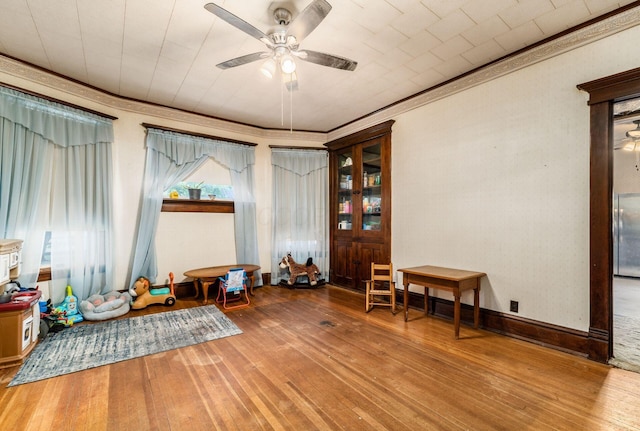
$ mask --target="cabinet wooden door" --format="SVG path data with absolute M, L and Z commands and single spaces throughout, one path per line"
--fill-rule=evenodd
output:
M 371 262 L 382 263 L 390 263 L 391 171 L 390 131 L 393 120 L 327 144 L 330 150 L 330 238 L 331 242 L 330 257 L 330 283 L 364 291 L 363 280 L 369 279 Z
M 344 286 L 350 286 L 355 285 L 357 276 L 357 263 L 353 260 L 356 253 L 354 244 L 350 238 L 343 238 L 337 237 L 331 246 L 330 271 L 330 283 Z

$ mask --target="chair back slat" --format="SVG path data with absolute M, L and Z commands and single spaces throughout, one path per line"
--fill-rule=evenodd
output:
M 375 281 L 386 281 L 391 282 L 393 279 L 393 266 L 391 263 L 387 264 L 381 264 L 371 263 L 371 279 Z
M 245 278 L 245 271 L 241 268 L 236 269 L 232 269 L 227 272 L 226 289 L 228 291 L 235 291 L 242 290 L 246 276 Z

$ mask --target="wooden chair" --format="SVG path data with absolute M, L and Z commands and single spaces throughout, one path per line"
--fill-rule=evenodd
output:
M 395 314 L 396 308 L 395 284 L 393 280 L 393 267 L 392 263 L 386 264 L 378 264 L 371 262 L 371 279 L 364 281 L 366 285 L 366 312 L 369 312 L 375 305 L 391 307 L 392 314 Z
M 222 303 L 224 309 L 235 309 L 249 306 L 250 301 L 246 284 L 247 277 L 243 268 L 231 268 L 227 273 L 225 277 L 219 277 L 219 288 L 216 300 L 217 303 Z M 228 306 L 226 302 L 233 302 L 235 301 L 239 301 L 238 305 Z

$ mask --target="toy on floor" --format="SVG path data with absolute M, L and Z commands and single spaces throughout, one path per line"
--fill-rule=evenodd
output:
M 170 283 L 170 287 L 154 288 L 150 286 L 149 280 L 144 277 L 140 277 L 129 290 L 130 295 L 135 299 L 131 307 L 133 309 L 142 309 L 152 304 L 164 304 L 168 306 L 174 306 L 176 299 L 174 292 L 174 284 L 173 280 L 174 276 L 172 272 L 169 273 Z
M 287 283 L 290 287 L 295 284 L 298 277 L 303 276 L 307 276 L 310 285 L 315 287 L 318 283 L 318 279 L 317 277 L 320 273 L 319 268 L 314 264 L 311 257 L 308 258 L 306 264 L 300 264 L 295 262 L 290 253 L 283 257 L 279 265 L 281 269 L 288 269 L 290 273 L 290 277 Z
M 111 291 L 103 295 L 99 294 L 92 295 L 85 300 L 81 301 L 80 305 L 80 309 L 85 319 L 92 321 L 100 321 L 118 317 L 125 314 L 130 310 L 131 296 L 128 292 Z
M 75 323 L 78 323 L 84 320 L 84 319 L 78 307 L 78 298 L 73 294 L 71 286 L 69 284 L 66 288 L 66 295 L 62 303 L 52 309 L 50 315 L 52 319 L 57 323 L 63 324 L 66 327 L 71 326 Z

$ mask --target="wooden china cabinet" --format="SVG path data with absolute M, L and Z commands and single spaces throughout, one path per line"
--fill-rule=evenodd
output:
M 390 120 L 362 131 L 337 139 L 326 144 L 329 150 L 330 163 L 330 282 L 336 285 L 364 291 L 363 280 L 369 279 L 371 262 L 382 263 L 389 263 L 391 257 L 391 127 L 394 121 Z

